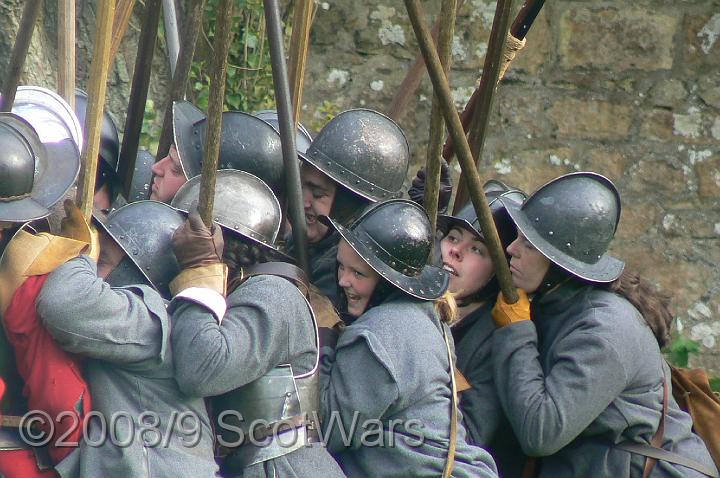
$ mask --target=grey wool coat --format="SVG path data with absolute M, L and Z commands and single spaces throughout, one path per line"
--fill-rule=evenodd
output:
M 43 324 L 61 347 L 67 351 L 84 356 L 84 376 L 90 388 L 94 410 L 104 418 L 92 417 L 88 428 L 91 445 L 82 441 L 79 449 L 62 461 L 56 468 L 62 477 L 162 477 L 175 478 L 183 476 L 215 477 L 218 469 L 213 457 L 212 434 L 203 398 L 182 394 L 175 379 L 169 325 L 163 298 L 151 288 L 140 285 L 114 289 L 97 276 L 95 263 L 85 255 L 65 263 L 50 274 L 36 301 L 37 311 Z M 197 433 L 182 433 L 196 426 Z M 150 427 L 160 432 L 142 432 Z M 108 427 L 104 430 L 101 423 L 103 419 Z
M 309 372 L 315 365 L 317 352 L 315 327 L 307 303 L 298 288 L 286 279 L 269 275 L 261 275 L 250 278 L 230 293 L 227 299 L 227 310 L 220 324 L 206 307 L 181 300 L 172 314 L 172 343 L 176 351 L 175 358 L 176 376 L 182 390 L 191 395 L 206 396 L 220 395 L 252 382 L 280 364 L 290 364 L 295 375 Z M 223 471 L 232 476 L 255 477 L 344 477 L 342 470 L 323 446 L 314 445 L 299 449 L 283 456 L 239 470 Z
M 334 303 L 337 303 L 338 288 L 337 281 L 337 263 L 336 258 L 338 249 L 338 245 L 341 237 L 338 232 L 333 230 L 319 242 L 312 244 L 308 244 L 308 251 L 310 271 L 310 282 L 314 285 L 326 296 Z M 287 252 L 292 255 L 294 250 L 291 234 L 287 242 Z
M 450 381 L 450 364 L 439 318 L 432 303 L 418 300 L 398 293 L 379 305 L 370 309 L 344 330 L 340 336 L 335 350 L 324 346 L 321 364 L 321 416 L 323 420 L 324 439 L 349 477 L 437 477 L 441 475 L 445 464 L 449 442 L 451 396 Z M 487 452 L 466 442 L 466 432 L 460 413 L 453 477 L 497 477 L 494 461 Z
M 648 444 L 656 430 L 662 413 L 663 376 L 671 388 L 669 371 L 653 334 L 638 311 L 625 299 L 613 293 L 572 280 L 534 300 L 531 305 L 532 320 L 512 324 L 497 330 L 493 338 L 493 362 L 495 379 L 501 402 L 524 451 L 531 456 L 540 456 L 540 476 L 556 478 L 586 476 L 641 477 L 645 457 L 614 448 L 613 444 L 625 441 Z M 713 467 L 712 462 L 704 443 L 691 430 L 691 420 L 670 396 L 662 447 Z M 704 475 L 682 466 L 659 461 L 653 471 L 652 477 L 699 477 Z
M 501 405 L 493 377 L 492 338 L 496 328 L 490 312 L 495 302 L 490 300 L 451 327 L 456 349 L 457 367 L 470 384 L 471 388 L 462 392 L 460 398 L 460 404 L 468 434 L 468 442 L 484 448 L 491 453 L 497 465 L 500 476 L 507 478 L 521 477 L 527 458 L 522 452 L 513 431 Z

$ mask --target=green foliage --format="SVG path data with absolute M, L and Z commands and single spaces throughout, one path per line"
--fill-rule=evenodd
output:
M 152 100 L 148 99 L 146 103 L 143 119 L 143 124 L 140 137 L 140 142 L 139 144 L 141 149 L 146 149 L 154 154 L 157 149 L 162 126 L 162 117 L 158 115 L 158 113 Z
M 233 38 L 228 55 L 228 65 L 225 96 L 225 109 L 246 111 L 250 112 L 274 107 L 275 103 L 268 41 L 265 32 L 265 22 L 263 10 L 263 2 L 259 0 L 235 0 L 233 12 L 232 28 Z M 198 40 L 195 57 L 190 74 L 190 100 L 202 110 L 207 110 L 209 91 L 209 80 L 213 51 L 213 41 L 215 34 L 219 0 L 207 0 L 203 29 Z
M 315 119 L 310 124 L 310 128 L 315 131 L 321 130 L 323 126 L 339 113 L 341 109 L 339 105 L 325 99 L 318 107 L 315 114 Z
M 677 335 L 671 343 L 671 344 L 666 347 L 665 352 L 667 360 L 672 364 L 681 367 L 687 367 L 688 365 L 690 354 L 696 354 L 700 352 L 700 346 L 698 342 L 681 335 Z

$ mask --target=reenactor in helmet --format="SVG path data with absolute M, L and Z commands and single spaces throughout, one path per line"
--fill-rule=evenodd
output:
M 221 226 L 210 230 L 191 205 L 199 196 L 200 177 L 193 178 L 179 190 L 173 202 L 174 207 L 191 210 L 187 223 L 174 235 L 173 246 L 183 271 L 173 283 L 175 297 L 171 306 L 173 348 L 175 352 L 175 375 L 181 389 L 188 395 L 211 396 L 222 459 L 221 471 L 228 477 L 254 476 L 339 477 L 344 476 L 335 461 L 320 443 L 315 418 L 319 407 L 317 389 L 319 350 L 315 315 L 305 295 L 306 286 L 300 270 L 286 263 L 269 261 L 287 260 L 275 245 L 281 222 L 280 204 L 270 188 L 258 178 L 246 172 L 226 170 L 218 173 L 213 215 Z M 226 269 L 229 273 L 229 295 L 224 299 Z
M 500 198 L 517 230 L 517 238 L 507 247 L 513 283 L 518 289 L 519 301 L 509 305 L 500 294 L 491 313 L 497 327 L 493 339 L 493 374 L 499 399 L 523 451 L 540 459 L 540 477 L 609 476 L 657 476 L 690 477 L 719 476 L 704 441 L 693 432 L 692 418 L 672 398 L 671 371 L 660 349 L 670 340 L 668 332 L 673 318 L 654 287 L 635 274 L 624 271 L 625 263 L 607 252 L 620 220 L 621 204 L 619 192 L 610 180 L 594 172 L 579 172 L 558 177 L 540 188 L 521 204 Z
M 228 111 L 222 113 L 222 131 L 219 161 L 219 169 L 235 169 L 254 174 L 268 184 L 279 199 L 283 200 L 284 182 L 284 168 L 280 136 L 270 121 L 271 114 L 263 113 L 263 119 L 240 111 Z M 201 174 L 207 128 L 207 116 L 190 102 L 182 101 L 173 104 L 173 129 L 174 137 L 168 155 L 153 165 L 154 176 L 150 198 L 159 201 L 170 203 L 180 187 L 190 179 Z
M 502 476 L 522 476 L 525 460 L 500 403 L 493 377 L 492 353 L 494 333 L 496 329 L 491 313 L 500 289 L 491 257 L 473 205 L 470 201 L 455 215 L 439 215 L 438 220 L 438 230 L 442 238 L 435 249 L 440 253 L 442 266 L 449 274 L 449 291 L 453 293 L 458 305 L 458 319 L 451 328 L 456 348 L 457 368 L 471 385 L 461 393 L 460 406 L 468 432 L 468 441 L 491 452 Z M 517 236 L 517 231 L 501 199 L 522 203 L 525 198 L 525 193 L 496 180 L 490 180 L 483 187 L 502 246 L 506 248 Z
M 460 415 L 455 412 L 454 349 L 449 325 L 455 319 L 456 305 L 448 289 L 448 275 L 441 268 L 426 265 L 434 239 L 427 214 L 417 203 L 396 198 L 373 205 L 348 228 L 324 215 L 320 220 L 341 235 L 337 253 L 338 285 L 342 288 L 341 307 L 356 319 L 341 332 L 334 349 L 324 346 L 321 364 L 321 416 L 328 448 L 337 458 L 347 476 L 358 477 L 377 475 L 391 476 L 424 475 L 461 477 L 497 477 L 495 465 L 487 451 L 466 443 L 466 430 Z
M 45 143 L 28 121 L 12 113 L 0 113 L 0 252 L 0 313 L 4 327 L 0 335 L 1 377 L 4 387 L 0 411 L 6 424 L 1 429 L 0 473 L 6 476 L 55 476 L 50 468 L 71 452 L 71 448 L 50 447 L 48 456 L 47 449 L 33 448 L 21 438 L 19 427 L 26 411 L 39 409 L 54 415 L 65 411 L 79 421 L 91 409 L 86 383 L 79 374 L 77 361 L 56 346 L 49 335 L 40 325 L 34 306 L 35 300 L 48 274 L 59 264 L 77 255 L 89 246 L 89 242 L 43 233 L 35 234 L 25 223 L 47 217 L 51 207 L 62 198 L 75 181 L 80 165 L 78 148 L 62 121 L 55 123 L 35 122 L 40 127 L 47 126 L 49 130 L 42 130 Z M 81 437 L 81 431 L 71 427 L 71 419 L 57 424 L 55 437 L 62 436 L 71 441 Z M 42 111 L 43 107 L 52 108 L 52 103 L 36 103 L 30 119 L 51 115 L 52 111 Z M 21 112 L 27 113 L 27 98 L 23 98 Z
M 217 471 L 212 448 L 213 435 L 203 399 L 183 394 L 174 378 L 173 348 L 170 344 L 170 325 L 164 299 L 168 294 L 168 283 L 180 270 L 171 248 L 172 233 L 185 221 L 184 215 L 168 205 L 154 201 L 138 201 L 115 210 L 106 218 L 95 216 L 100 236 L 100 255 L 97 262 L 85 255 L 69 260 L 50 273 L 37 299 L 36 308 L 43 325 L 64 350 L 84 359 L 84 371 L 92 397 L 94 415 L 84 427 L 87 431 L 77 450 L 56 467 L 62 476 L 146 476 L 174 478 L 178 476 L 215 476 Z
M 370 204 L 400 196 L 403 183 L 406 177 L 410 158 L 409 145 L 403 132 L 395 122 L 378 112 L 366 109 L 353 109 L 341 113 L 327 123 L 314 139 L 305 153 L 300 153 L 303 163 L 301 167 L 301 180 L 310 258 L 311 282 L 333 301 L 337 299 L 336 266 L 336 257 L 339 234 L 319 221 L 320 216 L 327 215 L 347 225 Z M 288 241 L 288 250 L 293 251 L 292 243 Z

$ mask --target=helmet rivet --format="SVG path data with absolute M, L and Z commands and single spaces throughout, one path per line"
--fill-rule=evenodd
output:
M 369 189 L 371 192 L 374 191 L 374 187 L 370 187 Z
M 535 220 L 537 222 L 539 222 L 539 217 L 536 217 Z
M 551 236 L 554 234 L 553 231 L 549 231 L 548 234 Z
M 572 247 L 570 242 L 569 242 L 565 244 L 567 245 L 566 246 L 569 248 L 570 248 Z
M 597 258 L 600 259 L 601 259 L 601 255 L 598 255 Z
M 409 289 L 410 292 L 414 292 L 414 290 L 411 286 Z

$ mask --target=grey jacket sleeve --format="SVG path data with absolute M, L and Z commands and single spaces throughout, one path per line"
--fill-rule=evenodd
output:
M 494 374 L 501 403 L 520 443 L 525 453 L 531 456 L 546 456 L 555 453 L 576 438 L 622 392 L 627 382 L 626 372 L 619 355 L 607 340 L 601 336 L 583 331 L 576 331 L 560 339 L 553 347 L 553 364 L 545 374 L 538 360 L 537 337 L 535 326 L 530 320 L 506 326 L 496 331 L 493 337 L 493 356 Z
M 141 295 L 125 289 L 113 289 L 97 275 L 96 264 L 85 255 L 66 262 L 50 274 L 36 301 L 36 308 L 43 325 L 63 349 L 70 352 L 119 364 L 131 364 L 157 358 L 162 353 L 162 320 L 150 312 Z
M 307 343 L 314 346 L 314 332 L 307 305 L 298 289 L 286 280 L 278 277 L 265 275 L 250 278 L 227 298 L 228 307 L 220 325 L 209 310 L 202 306 L 184 301 L 173 310 L 171 333 L 177 382 L 185 393 L 192 396 L 212 396 L 224 393 L 251 382 L 260 377 L 273 367 L 290 361 L 290 328 L 297 336 L 293 340 L 307 338 Z M 297 330 L 295 324 L 301 326 L 304 330 Z
M 330 348 L 323 348 L 324 355 L 321 360 L 320 370 L 321 418 L 324 429 L 324 439 L 330 451 L 337 452 L 349 448 L 356 449 L 362 446 L 361 437 L 366 430 L 363 425 L 374 419 L 380 419 L 398 398 L 400 393 L 390 360 L 381 343 L 366 331 L 358 335 L 351 336 L 347 331 L 340 338 L 334 353 Z

